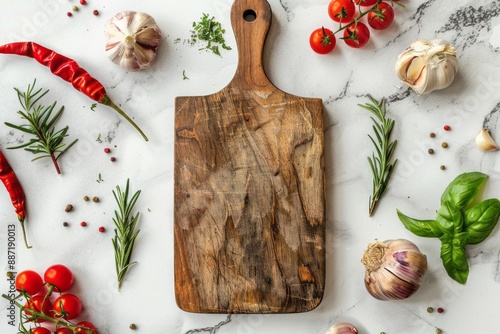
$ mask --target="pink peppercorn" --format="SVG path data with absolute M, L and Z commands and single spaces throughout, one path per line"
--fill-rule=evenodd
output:
M 99 11 L 98 10 L 94 10 L 93 13 L 93 15 L 97 16 L 99 13 Z
M 82 5 L 86 5 L 86 0 L 80 0 L 80 4 Z
M 83 220 L 80 224 L 80 226 L 85 227 L 87 226 L 87 223 L 84 221 Z
M 115 157 L 111 157 L 110 159 L 113 163 L 114 161 L 115 163 L 116 159 Z
M 444 128 L 445 131 L 450 131 L 451 129 L 452 128 L 448 125 L 445 125 Z
M 74 16 L 73 15 L 71 12 L 67 12 L 67 16 L 70 17 Z
M 444 309 L 442 308 L 438 308 L 437 311 L 439 313 L 443 313 L 444 311 Z
M 105 227 L 101 226 L 102 227 L 98 227 L 100 228 L 98 229 L 100 233 L 104 233 L 105 231 Z
M 110 148 L 104 148 L 104 152 L 106 153 L 110 153 L 111 152 Z

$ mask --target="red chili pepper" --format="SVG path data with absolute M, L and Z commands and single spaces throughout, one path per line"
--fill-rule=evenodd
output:
M 22 187 L 13 170 L 5 157 L 0 150 L 0 179 L 3 183 L 10 196 L 13 205 L 18 216 L 18 219 L 21 225 L 25 243 L 27 248 L 32 248 L 28 244 L 24 224 L 26 214 L 25 205 L 25 194 Z
M 123 112 L 108 96 L 103 85 L 77 64 L 77 62 L 65 56 L 59 54 L 45 47 L 33 42 L 16 42 L 0 46 L 0 53 L 7 54 L 14 54 L 33 58 L 43 65 L 48 66 L 52 73 L 70 83 L 77 89 L 92 99 L 100 103 L 108 106 L 112 108 L 128 121 L 143 137 L 147 142 L 148 139 L 141 129 L 136 125 L 134 121 Z

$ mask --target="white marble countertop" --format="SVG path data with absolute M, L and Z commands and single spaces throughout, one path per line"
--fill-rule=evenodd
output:
M 498 120 L 500 108 L 500 3 L 495 0 L 401 0 L 407 8 L 396 8 L 395 23 L 387 30 L 373 33 L 370 43 L 363 49 L 351 49 L 339 42 L 332 55 L 316 56 L 307 45 L 310 32 L 319 26 L 334 26 L 326 12 L 327 0 L 270 0 L 274 18 L 264 53 L 264 65 L 269 78 L 280 90 L 302 96 L 324 99 L 327 185 L 326 287 L 321 306 L 308 313 L 281 315 L 233 315 L 230 323 L 218 329 L 220 334 L 323 333 L 334 323 L 349 320 L 363 333 L 434 333 L 438 327 L 445 333 L 500 333 L 500 231 L 497 227 L 485 242 L 468 248 L 470 271 L 468 282 L 463 286 L 448 278 L 439 258 L 440 246 L 438 240 L 419 238 L 405 229 L 396 216 L 396 208 L 415 217 L 430 218 L 437 209 L 442 191 L 461 172 L 480 171 L 490 175 L 483 197 L 500 197 L 500 153 L 484 153 L 475 148 L 474 137 L 484 124 L 500 139 Z M 33 60 L 22 57 L 0 55 L 0 97 L 1 105 L 0 146 L 23 184 L 28 200 L 27 230 L 32 249 L 24 248 L 18 224 L 15 270 L 33 269 L 42 272 L 53 263 L 65 263 L 76 275 L 75 291 L 82 299 L 85 317 L 98 326 L 101 334 L 127 333 L 130 322 L 138 325 L 137 333 L 185 333 L 192 329 L 210 327 L 226 319 L 225 315 L 188 314 L 178 309 L 174 299 L 173 262 L 173 148 L 174 96 L 211 94 L 221 89 L 232 79 L 238 61 L 229 16 L 232 0 L 146 1 L 89 1 L 70 17 L 65 16 L 77 0 L 45 0 L 13 2 L 3 0 L 0 15 L 0 43 L 32 40 L 73 58 L 106 86 L 108 92 L 147 133 L 151 141 L 145 142 L 124 120 L 104 105 L 90 111 L 93 102 Z M 377 301 L 364 290 L 361 256 L 369 241 L 402 238 L 413 240 L 428 257 L 429 270 L 421 289 L 407 301 Z M 80 139 L 60 161 L 63 175 L 57 175 L 49 159 L 32 162 L 29 152 L 5 149 L 25 139 L 2 122 L 20 123 L 15 87 L 24 89 L 36 78 L 38 87 L 48 88 L 50 98 L 66 108 L 58 125 L 69 125 L 69 139 Z M 127 73 L 105 58 L 103 26 L 109 18 L 121 10 L 137 10 L 153 15 L 165 35 L 153 67 L 136 73 Z M 396 57 L 417 38 L 443 38 L 457 47 L 460 70 L 451 87 L 420 97 L 401 83 L 393 73 Z M 367 94 L 388 100 L 389 114 L 396 120 L 394 136 L 399 141 L 396 156 L 400 160 L 393 181 L 374 216 L 368 217 L 368 199 L 371 192 L 371 173 L 365 158 L 373 151 L 367 135 L 371 130 L 370 116 L 356 104 L 367 102 Z M 117 185 L 124 186 L 128 177 L 133 190 L 143 190 L 136 207 L 141 213 L 140 232 L 133 255 L 138 264 L 131 270 L 119 294 L 116 290 L 111 221 L 116 206 L 111 192 Z M 227 29 L 226 40 L 233 48 L 220 57 L 203 52 L 188 44 L 191 26 L 204 12 L 214 16 Z M 18 223 L 6 191 L 0 190 L 0 267 L 7 271 L 7 225 Z M 15 333 L 17 328 L 8 324 L 7 300 L 0 300 L 0 332 Z M 100 203 L 84 202 L 84 195 L 100 197 Z M 426 312 L 428 306 L 445 308 L 442 314 Z M 0 280 L 0 291 L 5 292 L 10 288 L 6 278 Z M 75 206 L 69 214 L 64 209 L 68 202 Z M 449 149 L 440 149 L 441 140 L 449 143 Z M 106 226 L 107 233 L 98 233 L 98 226 Z M 452 126 L 451 132 L 442 131 L 445 124 Z M 89 223 L 85 229 L 79 226 L 80 220 Z M 435 139 L 428 138 L 431 131 L 438 135 Z M 107 146 L 113 151 L 109 154 L 102 152 Z M 426 153 L 433 146 L 437 154 Z

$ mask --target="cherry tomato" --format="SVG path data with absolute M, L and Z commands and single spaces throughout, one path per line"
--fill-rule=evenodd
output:
M 45 295 L 36 295 L 32 297 L 25 303 L 24 307 L 32 310 L 38 312 L 40 312 L 47 315 L 51 315 L 52 309 L 52 304 L 48 298 L 47 299 Z M 24 313 L 29 317 L 33 314 L 24 308 Z M 44 319 L 37 319 L 38 322 L 41 323 L 45 321 Z
M 365 24 L 361 22 L 357 22 L 350 25 L 344 30 L 344 35 L 343 39 L 348 46 L 355 48 L 360 48 L 367 44 L 369 40 L 370 36 L 370 32 L 368 28 Z
M 56 331 L 55 333 L 58 334 L 73 334 L 73 331 L 71 329 L 63 327 L 59 327 Z
M 334 36 L 332 31 L 326 28 L 322 27 L 314 30 L 310 36 L 309 41 L 312 50 L 319 54 L 327 54 L 331 52 L 335 48 L 336 42 L 335 36 Z
M 51 334 L 51 331 L 49 329 L 41 327 L 37 327 L 33 329 L 30 329 L 30 333 L 35 334 Z
M 41 277 L 37 272 L 30 270 L 26 270 L 21 272 L 16 276 L 15 283 L 16 290 L 20 291 L 24 291 L 31 296 L 35 295 L 39 292 L 43 285 L 43 281 Z
M 381 2 L 381 3 L 377 5 L 374 9 L 367 14 L 368 23 L 372 28 L 377 30 L 381 30 L 385 29 L 391 25 L 394 19 L 394 9 L 389 4 L 385 2 Z
M 80 321 L 82 322 L 78 322 L 77 325 L 78 326 L 85 327 L 83 328 L 77 328 L 75 331 L 75 333 L 87 334 L 90 333 L 94 334 L 98 334 L 98 332 L 95 326 L 91 323 L 87 321 Z M 91 332 L 88 331 L 91 330 Z
M 54 301 L 53 308 L 57 316 L 61 316 L 68 320 L 74 319 L 80 315 L 82 310 L 82 304 L 80 300 L 76 295 L 70 294 L 63 294 Z
M 352 21 L 354 19 L 356 8 L 354 2 L 351 0 L 332 0 L 328 6 L 328 13 L 331 19 L 337 22 L 347 23 Z
M 356 4 L 360 4 L 361 6 L 371 6 L 377 3 L 379 1 L 377 0 L 354 0 Z M 361 1 L 361 4 L 360 3 Z
M 51 284 L 55 286 L 58 292 L 64 292 L 68 290 L 73 285 L 74 277 L 70 269 L 65 266 L 61 264 L 51 265 L 45 272 L 44 275 L 44 281 Z

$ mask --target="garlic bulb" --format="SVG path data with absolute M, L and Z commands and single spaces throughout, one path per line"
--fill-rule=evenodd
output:
M 430 41 L 422 40 L 417 40 L 410 45 L 404 52 L 399 55 L 395 67 L 396 73 L 401 80 L 410 87 L 418 94 L 424 94 L 436 90 L 448 87 L 453 81 L 458 69 L 458 62 L 456 56 L 456 50 L 453 45 L 443 40 L 434 40 Z
M 352 325 L 352 324 L 346 322 L 342 322 L 334 325 L 324 334 L 357 334 L 358 332 L 357 328 Z
M 421 253 L 417 246 L 413 243 L 404 239 L 399 239 L 395 240 L 389 240 L 382 242 L 374 242 L 370 244 L 364 253 L 361 261 L 365 266 L 366 270 L 365 275 L 365 285 L 369 293 L 374 297 L 381 300 L 398 300 L 407 298 L 418 290 L 427 271 L 427 259 L 425 255 Z
M 124 69 L 130 71 L 137 71 L 150 66 L 156 58 L 156 53 L 161 41 L 162 36 L 160 29 L 153 18 L 149 15 L 145 13 L 130 11 L 124 11 L 117 14 L 105 24 L 106 50 L 109 59 Z
M 499 149 L 497 145 L 491 136 L 488 130 L 486 129 L 482 129 L 477 135 L 475 139 L 476 146 L 483 151 L 489 152 L 498 150 Z

